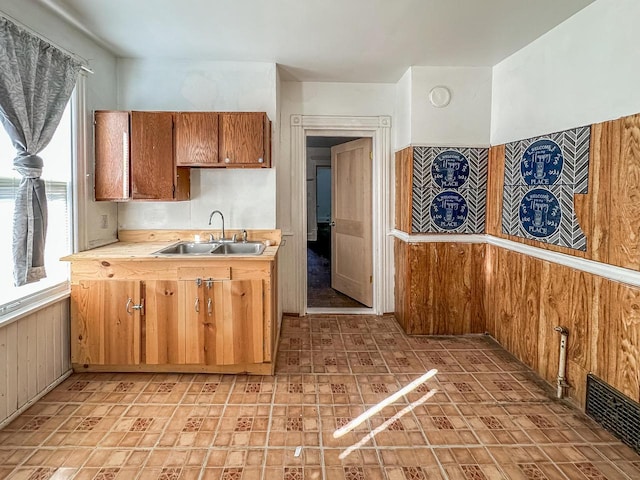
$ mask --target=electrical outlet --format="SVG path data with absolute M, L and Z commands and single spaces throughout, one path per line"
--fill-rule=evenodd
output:
M 101 214 L 101 220 L 100 224 L 102 229 L 107 229 L 109 225 L 108 215 L 107 214 L 103 214 L 102 216 Z

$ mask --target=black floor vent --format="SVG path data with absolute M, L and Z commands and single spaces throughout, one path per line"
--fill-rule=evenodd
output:
M 628 398 L 592 374 L 588 374 L 587 382 L 586 413 L 593 418 L 605 428 L 640 454 L 640 404 Z

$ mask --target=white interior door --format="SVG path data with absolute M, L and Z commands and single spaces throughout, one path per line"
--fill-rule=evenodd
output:
M 373 305 L 372 272 L 372 200 L 371 196 L 372 172 L 372 138 L 364 138 L 332 147 L 331 152 L 332 192 L 332 219 L 331 238 L 332 258 L 331 283 L 333 288 L 369 307 Z

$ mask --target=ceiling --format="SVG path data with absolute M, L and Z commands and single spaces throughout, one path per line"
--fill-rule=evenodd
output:
M 87 32 L 120 57 L 147 58 L 173 58 L 227 61 L 242 61 L 279 63 L 284 80 L 395 83 L 410 66 L 494 66 L 595 0 L 260 0 L 39 0 Z

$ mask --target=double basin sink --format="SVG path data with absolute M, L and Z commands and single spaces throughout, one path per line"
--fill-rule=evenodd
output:
M 160 255 L 187 255 L 191 256 L 198 255 L 202 256 L 213 255 L 261 255 L 264 251 L 266 247 L 262 242 L 234 242 L 212 243 L 184 242 L 180 242 L 152 253 Z

